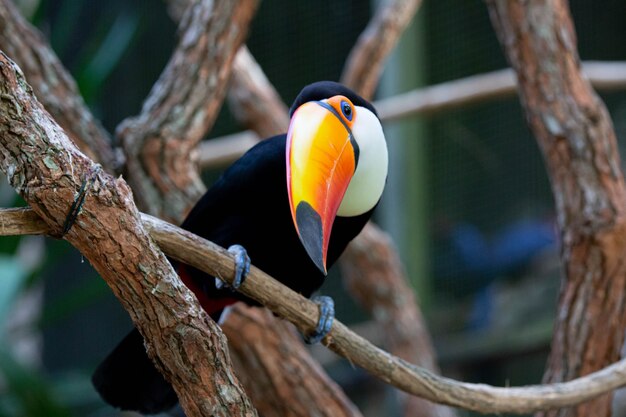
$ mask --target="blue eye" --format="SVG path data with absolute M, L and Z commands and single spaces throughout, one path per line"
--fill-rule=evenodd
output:
M 347 101 L 342 101 L 340 105 L 343 115 L 350 121 L 352 121 L 353 114 L 352 107 Z

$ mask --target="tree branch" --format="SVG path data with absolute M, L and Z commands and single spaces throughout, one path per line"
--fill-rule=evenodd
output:
M 503 69 L 417 89 L 401 94 L 379 100 L 373 103 L 377 110 L 382 121 L 387 122 L 418 115 L 430 115 L 462 107 L 515 96 L 518 88 L 515 75 L 512 69 Z M 199 166 L 204 169 L 223 165 L 235 160 L 251 147 L 259 137 L 254 131 L 249 130 L 243 132 L 202 142 L 198 148 L 198 158 Z M 620 91 L 626 89 L 626 62 L 596 62 L 591 61 L 582 63 L 584 75 L 597 90 L 604 92 Z M 233 138 L 230 147 L 221 139 Z
M 561 235 L 561 257 L 564 275 L 560 291 L 559 309 L 545 381 L 563 381 L 587 374 L 603 367 L 619 358 L 626 326 L 626 265 L 623 261 L 626 245 L 626 187 L 620 161 L 616 137 L 608 111 L 580 70 L 580 62 L 576 46 L 576 35 L 566 0 L 509 0 L 488 2 L 490 17 L 505 53 L 519 80 L 520 97 L 530 126 L 544 155 L 553 192 Z M 558 416 L 611 416 L 611 395 L 606 395 L 589 403 L 559 412 Z M 557 416 L 556 411 L 540 415 Z
M 214 122 L 225 95 L 233 59 L 245 36 L 259 0 L 202 0 L 193 4 L 186 12 L 180 24 L 180 40 L 170 61 L 144 103 L 141 115 L 127 119 L 117 129 L 126 154 L 129 182 L 132 186 L 139 205 L 151 213 L 179 222 L 204 191 L 204 186 L 189 156 Z
M 0 48 L 20 66 L 41 103 L 52 115 L 81 150 L 111 173 L 117 172 L 121 166 L 121 161 L 117 160 L 109 135 L 90 112 L 79 93 L 75 82 L 39 31 L 29 24 L 20 14 L 10 0 L 0 0 Z
M 114 178 L 102 171 L 76 147 L 37 101 L 19 68 L 0 52 L 0 168 L 7 176 L 11 184 L 48 226 L 50 234 L 63 237 L 86 257 L 111 288 L 145 338 L 149 355 L 177 392 L 181 404 L 188 416 L 231 415 L 252 416 L 256 413 L 232 372 L 223 337 L 217 325 L 210 320 L 193 295 L 180 281 L 165 257 L 143 228 L 129 188 L 123 180 Z M 76 219 L 70 216 L 77 201 Z
M 601 370 L 567 382 L 523 387 L 494 387 L 489 385 L 460 382 L 434 374 L 420 367 L 412 365 L 374 346 L 350 330 L 339 321 L 335 320 L 331 332 L 324 341 L 330 349 L 388 383 L 409 393 L 433 401 L 483 413 L 527 413 L 535 411 L 560 408 L 582 403 L 626 384 L 626 358 Z M 145 214 L 141 214 L 143 226 L 167 255 L 220 278 L 231 285 L 234 275 L 235 263 L 231 254 L 219 246 L 166 222 Z M 243 294 L 256 300 L 278 315 L 295 324 L 299 331 L 306 334 L 316 327 L 319 307 L 253 266 L 248 277 L 240 289 Z M 37 214 L 27 208 L 0 210 L 0 224 L 6 225 L 0 231 L 13 232 L 20 230 L 18 224 L 29 224 L 28 231 L 50 233 L 53 229 L 49 227 L 45 230 Z
M 385 63 L 389 55 L 394 48 L 405 29 L 409 25 L 422 2 L 421 0 L 393 0 L 391 1 L 381 2 L 379 9 L 375 12 L 374 16 L 360 36 L 348 57 L 341 79 L 344 84 L 359 92 L 365 99 L 373 96 Z
M 233 114 L 243 126 L 256 132 L 262 139 L 285 132 L 289 122 L 288 108 L 284 103 L 248 49 L 244 45 L 237 54 L 233 69 L 233 75 L 228 93 L 228 103 Z

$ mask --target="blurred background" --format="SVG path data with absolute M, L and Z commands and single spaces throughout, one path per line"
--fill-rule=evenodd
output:
M 558 246 L 551 192 L 539 148 L 526 126 L 517 96 L 419 117 L 415 116 L 384 124 L 390 147 L 392 164 L 387 191 L 374 220 L 393 237 L 431 330 L 443 374 L 458 379 L 504 386 L 537 383 L 541 380 L 550 342 L 560 277 Z M 65 242 L 41 237 L 2 237 L 0 247 L 0 416 L 81 416 L 98 417 L 121 415 L 101 401 L 88 381 L 95 366 L 131 328 L 130 320 L 106 285 L 75 249 Z M 85 100 L 110 133 L 124 118 L 138 114 L 143 101 L 169 58 L 176 41 L 176 27 L 161 1 L 15 0 L 29 20 L 41 30 L 78 83 Z M 377 2 L 354 0 L 312 2 L 279 0 L 262 2 L 246 43 L 285 102 L 290 104 L 304 84 L 323 79 L 338 80 L 347 55 L 370 18 Z M 418 88 L 507 67 L 481 0 L 425 1 L 386 68 L 376 98 L 381 99 Z M 577 30 L 580 55 L 583 60 L 626 61 L 626 2 L 615 0 L 596 2 L 573 0 L 569 2 Z M 326 358 L 324 364 L 366 416 L 398 416 L 390 388 L 344 361 Z M 336 269 L 322 291 L 336 299 L 338 319 L 358 328 L 367 328 L 370 318 L 346 295 Z M 612 114 L 621 148 L 626 131 L 626 91 L 601 95 Z M 207 140 L 241 130 L 225 105 Z M 23 204 L 4 180 L 0 188 L 0 205 L 9 207 Z M 205 172 L 207 186 L 219 175 L 220 169 Z

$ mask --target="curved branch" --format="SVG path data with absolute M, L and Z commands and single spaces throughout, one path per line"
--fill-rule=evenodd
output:
M 114 173 L 121 168 L 121 162 L 116 157 L 109 135 L 91 113 L 84 102 L 73 79 L 42 35 L 22 17 L 10 0 L 0 0 L 0 48 L 19 65 L 40 101 L 82 151 L 94 160 L 99 162 L 108 172 Z
M 146 340 L 149 355 L 174 388 L 188 417 L 226 416 L 255 416 L 255 411 L 232 371 L 224 338 L 219 328 L 206 314 L 190 291 L 181 282 L 165 257 L 143 227 L 129 188 L 123 180 L 114 178 L 99 169 L 91 160 L 81 153 L 36 99 L 19 68 L 0 52 L 0 168 L 7 176 L 10 183 L 44 221 L 53 235 L 62 236 L 86 257 L 111 288 Z M 70 219 L 76 201 L 80 201 L 78 218 Z M 10 229 L 5 222 L 3 228 Z
M 127 166 L 130 183 L 140 206 L 151 213 L 179 222 L 204 191 L 204 186 L 190 157 L 198 143 L 213 123 L 222 104 L 235 54 L 245 38 L 249 24 L 258 4 L 258 0 L 202 0 L 194 3 L 186 12 L 180 24 L 180 40 L 171 59 L 145 101 L 140 115 L 124 120 L 117 130 L 127 156 Z
M 483 413 L 523 413 L 567 407 L 584 402 L 626 385 L 626 358 L 595 372 L 568 382 L 520 387 L 495 387 L 491 385 L 460 382 L 440 376 L 389 354 L 356 334 L 336 319 L 331 331 L 324 341 L 328 348 L 388 383 L 408 393 L 436 402 Z M 142 213 L 141 218 L 145 229 L 168 256 L 193 266 L 212 275 L 221 277 L 226 283 L 231 284 L 234 277 L 235 260 L 227 250 L 167 222 Z M 246 280 L 240 289 L 243 294 L 258 301 L 277 315 L 291 322 L 305 335 L 317 325 L 318 305 L 291 290 L 253 266 Z M 54 229 L 44 227 L 37 214 L 28 208 L 0 210 L 0 223 L 5 225 L 5 231 L 15 233 L 21 230 L 17 224 L 29 224 L 27 231 L 49 233 Z

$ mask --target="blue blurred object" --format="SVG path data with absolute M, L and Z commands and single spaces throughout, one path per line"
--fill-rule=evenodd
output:
M 538 255 L 549 249 L 557 247 L 557 235 L 553 221 L 531 219 L 524 219 L 513 223 L 489 238 L 474 225 L 464 222 L 458 223 L 449 228 L 435 255 L 436 288 L 441 292 L 459 297 L 472 297 L 472 307 L 466 322 L 466 328 L 470 330 L 484 329 L 490 325 L 494 306 L 494 280 L 511 278 L 526 269 Z
M 524 219 L 513 223 L 489 238 L 484 235 L 476 226 L 465 222 L 458 223 L 451 227 L 446 235 L 435 256 L 435 272 L 437 283 L 436 288 L 457 295 L 468 295 L 481 290 L 498 278 L 505 278 L 520 272 L 532 262 L 541 253 L 556 246 L 557 240 L 555 226 L 552 221 L 532 219 L 528 220 Z

